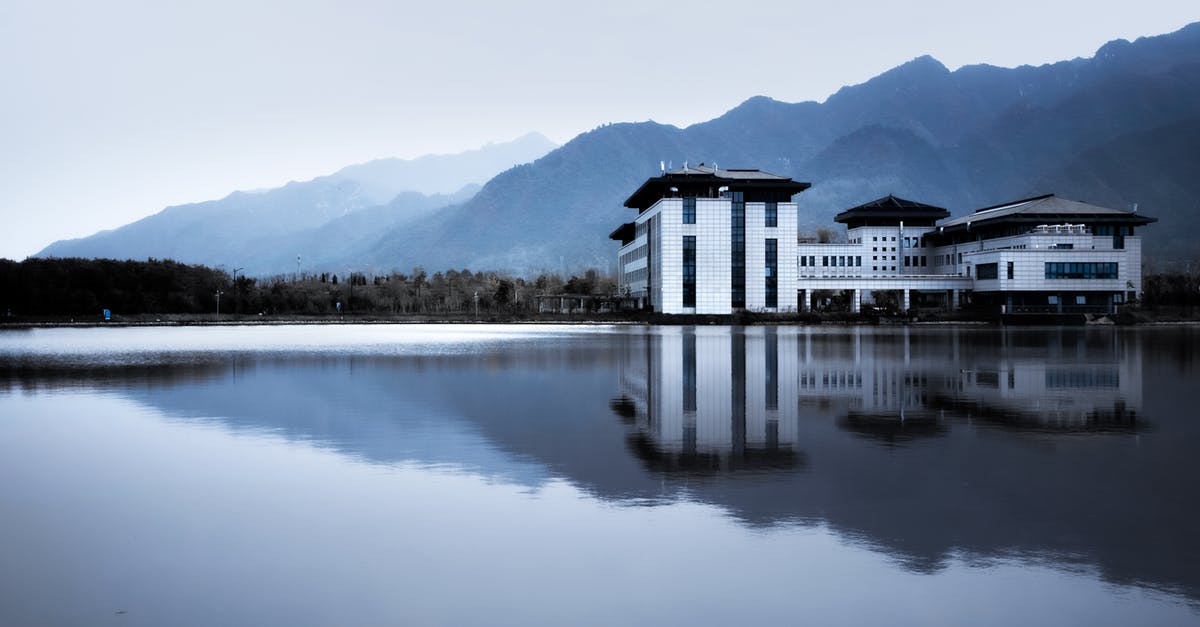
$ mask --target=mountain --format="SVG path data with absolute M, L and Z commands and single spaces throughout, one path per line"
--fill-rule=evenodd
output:
M 335 182 L 353 181 L 374 204 L 383 204 L 404 192 L 415 191 L 425 194 L 451 195 L 467 184 L 482 184 L 497 174 L 517 164 L 529 162 L 553 150 L 557 145 L 538 133 L 529 133 L 512 141 L 499 144 L 487 144 L 483 148 L 450 155 L 428 155 L 410 160 L 394 158 L 380 159 L 344 168 L 326 178 Z
M 1200 241 L 1186 235 L 1200 228 L 1200 151 L 1195 150 L 1200 110 L 1200 22 L 1171 34 L 1105 44 L 1094 56 L 1035 67 L 1002 68 L 977 64 L 951 71 L 929 56 L 917 58 L 862 84 L 845 87 L 823 102 L 786 103 L 755 96 L 717 119 L 681 129 L 652 122 L 603 126 L 581 135 L 537 161 L 498 175 L 470 200 L 386 234 L 359 258 L 375 267 L 484 268 L 530 272 L 614 266 L 615 247 L 606 234 L 635 215 L 621 203 L 645 178 L 657 175 L 660 161 L 717 163 L 721 166 L 758 168 L 812 182 L 814 187 L 799 196 L 802 229 L 827 223 L 840 210 L 891 192 L 946 207 L 958 216 L 984 205 L 1050 192 L 1116 207 L 1133 207 L 1162 220 L 1145 231 L 1148 257 L 1164 259 L 1200 258 Z
M 243 268 L 250 274 L 273 274 L 294 268 L 297 253 L 307 260 L 306 268 L 339 262 L 349 250 L 368 249 L 379 235 L 434 213 L 437 209 L 469 199 L 479 189 L 479 185 L 503 170 L 539 157 L 556 146 L 540 134 L 531 133 L 510 142 L 487 145 L 479 149 L 451 155 L 430 155 L 410 160 L 383 159 L 347 167 L 335 173 L 304 182 L 291 182 L 279 188 L 255 192 L 235 192 L 219 200 L 169 207 L 156 214 L 119 228 L 79 239 L 55 242 L 35 256 L 44 257 L 172 258 L 183 262 Z
M 1200 26 L 1198 22 L 1170 34 L 1104 44 L 1093 57 L 1012 69 L 977 64 L 951 71 L 931 56 L 917 57 L 862 84 L 844 87 L 823 102 L 784 103 L 762 96 L 752 97 L 720 117 L 682 129 L 653 122 L 609 124 L 585 133 L 534 161 L 499 173 L 468 199 L 404 200 L 378 214 L 363 214 L 363 232 L 351 221 L 324 232 L 337 217 L 353 215 L 401 188 L 426 181 L 425 194 L 453 192 L 454 185 L 412 167 L 400 174 L 389 161 L 353 166 L 328 177 L 271 191 L 266 198 L 235 194 L 202 210 L 203 205 L 174 208 L 113 232 L 51 246 L 42 255 L 160 257 L 228 264 L 255 258 L 257 273 L 288 271 L 297 252 L 333 271 L 351 268 L 382 271 L 412 268 L 573 272 L 587 267 L 614 268 L 616 247 L 606 234 L 635 215 L 621 203 L 641 182 L 658 174 L 659 163 L 715 163 L 726 168 L 758 168 L 814 183 L 799 197 L 802 230 L 828 224 L 837 211 L 891 193 L 946 207 L 958 216 L 985 205 L 1051 192 L 1112 207 L 1132 207 L 1161 220 L 1144 231 L 1148 261 L 1200 259 L 1200 239 L 1189 236 L 1200 228 L 1200 150 Z M 440 202 L 453 203 L 433 211 L 427 207 Z

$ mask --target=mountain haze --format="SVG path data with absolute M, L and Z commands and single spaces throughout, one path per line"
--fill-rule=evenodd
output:
M 805 230 L 827 223 L 837 211 L 891 193 L 946 207 L 958 215 L 986 205 L 1049 192 L 1120 208 L 1132 206 L 1163 221 L 1145 230 L 1149 257 L 1200 258 L 1200 247 L 1186 234 L 1200 228 L 1200 154 L 1194 142 L 1200 105 L 1200 23 L 1171 34 L 1106 44 L 1092 58 L 1008 69 L 979 64 L 950 71 L 930 56 L 916 58 L 865 83 L 841 89 L 823 103 L 782 103 L 763 97 L 753 97 L 719 118 L 683 129 L 652 122 L 608 125 L 581 135 L 536 162 L 499 174 L 469 201 L 385 236 L 362 257 L 377 267 L 490 268 L 528 272 L 613 266 L 616 246 L 606 234 L 635 215 L 621 203 L 645 178 L 657 175 L 660 160 L 758 168 L 812 182 L 813 188 L 798 196 Z
M 207 221 L 168 220 L 175 208 L 113 232 L 52 246 L 41 254 L 131 257 L 159 256 L 236 265 L 259 253 L 230 247 L 214 220 L 254 231 L 256 248 L 269 244 L 281 253 L 261 260 L 260 273 L 294 269 L 294 254 L 316 249 L 314 265 L 382 271 L 410 268 L 572 272 L 590 266 L 613 269 L 616 247 L 606 234 L 636 215 L 621 203 L 645 178 L 658 175 L 659 163 L 715 163 L 724 168 L 758 168 L 814 184 L 798 197 L 803 231 L 825 225 L 841 210 L 890 193 L 945 207 L 957 216 L 985 205 L 1051 192 L 1112 207 L 1133 208 L 1161 220 L 1144 231 L 1149 260 L 1200 259 L 1200 241 L 1191 236 L 1200 225 L 1200 22 L 1170 34 L 1104 44 L 1093 57 L 1011 69 L 978 64 L 951 71 L 930 56 L 917 57 L 862 84 L 844 87 L 823 102 L 782 103 L 763 96 L 752 97 L 720 117 L 682 129 L 653 122 L 609 124 L 584 133 L 540 158 L 499 173 L 473 195 L 399 200 L 375 219 L 339 222 L 335 234 L 322 228 L 409 183 L 382 161 L 353 167 L 304 185 L 306 205 L 289 198 L 289 186 L 254 204 L 236 194 L 217 203 L 225 212 L 187 210 Z M 150 229 L 152 218 L 171 223 Z
M 411 160 L 383 159 L 347 167 L 331 175 L 263 191 L 236 192 L 217 200 L 169 207 L 153 215 L 120 228 L 79 239 L 55 242 L 35 256 L 44 257 L 172 258 L 187 263 L 201 263 L 214 266 L 243 267 L 249 274 L 269 274 L 294 270 L 296 254 L 301 255 L 307 267 L 332 263 L 344 256 L 347 250 L 362 250 L 371 246 L 379 234 L 432 214 L 439 208 L 469 199 L 485 181 L 507 168 L 539 157 L 556 146 L 540 134 L 530 133 L 511 142 L 490 144 L 482 148 L 453 155 L 430 155 Z

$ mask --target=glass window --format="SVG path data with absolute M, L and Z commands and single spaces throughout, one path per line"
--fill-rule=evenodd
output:
M 682 199 L 683 205 L 683 224 L 696 224 L 696 198 L 692 197 L 686 197 Z
M 778 259 L 777 244 L 777 239 L 765 239 L 765 306 L 769 308 L 776 308 L 778 304 L 777 276 L 777 263 Z
M 765 205 L 765 227 L 777 227 L 777 203 L 773 202 L 767 202 Z
M 745 308 L 745 274 L 746 270 L 745 247 L 745 209 L 744 192 L 734 191 L 731 196 L 731 307 L 737 309 Z
M 683 236 L 683 254 L 682 303 L 682 307 L 696 307 L 696 236 Z
M 1046 262 L 1044 272 L 1045 279 L 1118 279 L 1118 264 L 1114 262 Z

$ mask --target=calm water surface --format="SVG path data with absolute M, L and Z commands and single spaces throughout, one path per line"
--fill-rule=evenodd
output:
M 633 624 L 1200 625 L 1200 332 L 1193 328 L 1085 329 L 428 326 L 414 325 L 0 330 L 0 625 L 616 625 Z

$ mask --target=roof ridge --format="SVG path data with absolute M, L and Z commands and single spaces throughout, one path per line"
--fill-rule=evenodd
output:
M 1056 197 L 1054 193 L 1047 194 L 1011 201 L 978 209 L 977 209 L 972 213 L 978 213 L 995 209 L 1008 207 L 1023 203 L 1048 199 L 1046 198 Z

